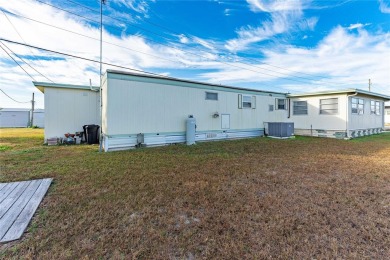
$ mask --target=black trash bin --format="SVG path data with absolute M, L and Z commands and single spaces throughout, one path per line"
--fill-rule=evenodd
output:
M 99 126 L 97 125 L 84 125 L 83 127 L 84 131 L 84 135 L 85 139 L 88 144 L 98 144 L 99 142 L 98 134 Z

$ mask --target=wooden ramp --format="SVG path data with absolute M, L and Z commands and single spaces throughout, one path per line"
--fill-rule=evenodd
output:
M 41 179 L 39 180 L 5 183 L 0 183 L 0 242 L 3 243 L 19 239 L 27 227 L 31 219 L 48 189 L 53 179 Z

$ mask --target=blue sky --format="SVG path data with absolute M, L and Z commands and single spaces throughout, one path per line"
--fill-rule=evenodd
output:
M 130 68 L 175 77 L 233 86 L 294 93 L 352 88 L 368 89 L 368 79 L 372 80 L 372 91 L 390 95 L 390 1 L 382 0 L 321 1 L 299 0 L 271 1 L 256 0 L 228 1 L 207 0 L 195 1 L 173 1 L 108 0 L 104 6 L 103 61 Z M 99 60 L 99 23 L 99 0 L 50 0 L 0 0 L 0 37 L 95 60 Z M 99 64 L 3 42 L 11 55 L 11 50 L 27 62 L 30 67 L 17 57 L 13 56 L 36 81 L 53 81 L 57 83 L 88 84 L 99 85 Z M 32 79 L 0 48 L 0 88 L 18 101 L 27 101 L 31 99 L 31 93 L 36 91 L 37 107 L 43 108 L 43 95 L 32 86 Z M 0 93 L 0 107 L 27 107 L 27 103 L 16 103 Z M 105 65 L 102 69 L 113 68 Z

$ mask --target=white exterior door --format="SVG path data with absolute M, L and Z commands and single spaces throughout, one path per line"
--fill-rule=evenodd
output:
M 224 129 L 230 129 L 230 114 L 221 114 L 221 128 Z

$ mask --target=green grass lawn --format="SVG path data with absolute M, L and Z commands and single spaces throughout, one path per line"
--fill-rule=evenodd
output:
M 365 258 L 386 259 L 390 254 L 390 133 L 350 140 L 343 140 L 303 137 L 287 140 L 256 138 L 243 140 L 200 143 L 194 146 L 176 145 L 99 154 L 97 145 L 59 146 L 43 146 L 43 131 L 39 129 L 0 129 L 0 182 L 16 181 L 52 177 L 54 181 L 22 240 L 0 246 L 0 258 L 106 258 L 177 259 L 190 258 L 224 259 L 261 258 Z

